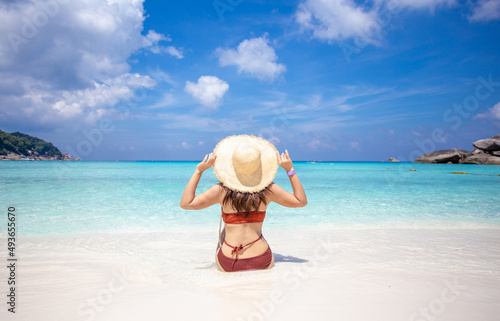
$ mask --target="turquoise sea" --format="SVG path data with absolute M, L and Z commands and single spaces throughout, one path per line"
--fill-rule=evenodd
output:
M 16 207 L 18 232 L 28 234 L 63 233 L 162 231 L 203 228 L 207 226 L 217 226 L 221 208 L 215 206 L 199 211 L 186 211 L 181 209 L 178 204 L 185 185 L 195 169 L 197 162 L 0 162 L 0 199 L 5 218 L 9 207 Z M 500 226 L 500 166 L 415 164 L 409 163 L 341 162 L 308 163 L 295 162 L 294 166 L 305 188 L 309 203 L 305 208 L 290 209 L 274 204 L 269 205 L 265 228 L 282 227 L 314 226 L 329 224 L 341 227 L 408 227 L 425 225 L 438 228 L 454 226 L 487 227 Z M 206 189 L 218 181 L 210 168 L 204 173 L 199 185 L 198 192 Z M 280 168 L 275 182 L 291 192 L 291 187 L 285 172 Z M 0 232 L 5 233 L 7 218 L 0 226 Z M 463 171 L 469 174 L 453 174 L 454 171 Z

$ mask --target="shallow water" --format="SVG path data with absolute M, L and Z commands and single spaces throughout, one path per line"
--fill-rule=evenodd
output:
M 57 233 L 170 231 L 217 226 L 221 210 L 217 205 L 200 211 L 184 211 L 178 205 L 182 192 L 197 163 L 192 162 L 0 162 L 0 199 L 5 212 L 9 206 L 16 207 L 18 230 L 24 234 Z M 294 166 L 305 188 L 308 198 L 308 204 L 305 208 L 289 209 L 271 203 L 266 220 L 266 228 L 304 226 L 333 225 L 337 227 L 409 227 L 414 226 L 447 227 L 452 226 L 469 227 L 500 226 L 500 166 L 456 165 L 438 165 L 403 163 L 358 163 L 354 162 L 316 163 L 298 163 Z M 217 183 L 217 179 L 210 168 L 203 176 L 198 187 L 198 192 L 204 190 Z M 275 182 L 291 192 L 291 187 L 284 170 L 279 169 Z M 466 171 L 467 175 L 451 174 L 455 171 Z M 1 224 L 0 231 L 5 232 L 6 224 Z

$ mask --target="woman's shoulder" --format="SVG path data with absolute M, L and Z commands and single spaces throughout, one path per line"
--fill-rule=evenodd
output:
M 217 202 L 220 203 L 224 197 L 224 196 L 226 192 L 225 188 L 222 185 L 216 184 L 214 185 L 204 192 L 209 197 L 217 199 Z
M 278 196 L 283 193 L 284 189 L 279 185 L 278 184 L 273 182 L 268 187 L 269 192 L 271 192 L 266 195 L 266 198 L 272 201 L 277 196 Z
M 272 192 L 281 191 L 284 189 L 281 186 L 276 183 L 272 182 L 268 187 L 268 189 Z

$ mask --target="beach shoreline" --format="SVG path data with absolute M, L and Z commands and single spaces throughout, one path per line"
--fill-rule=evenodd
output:
M 217 236 L 213 229 L 204 229 L 148 233 L 102 233 L 74 235 L 20 235 L 18 249 L 20 271 L 16 320 L 135 320 L 139 318 L 187 320 L 300 320 L 305 313 L 314 320 L 422 320 L 436 318 L 440 320 L 495 320 L 500 310 L 500 250 L 500 228 L 409 229 L 395 228 L 336 229 L 330 226 L 322 227 L 264 229 L 264 235 L 269 242 L 276 258 L 275 267 L 268 271 L 254 271 L 235 273 L 222 273 L 217 270 L 213 260 Z M 5 306 L 1 315 L 8 313 Z

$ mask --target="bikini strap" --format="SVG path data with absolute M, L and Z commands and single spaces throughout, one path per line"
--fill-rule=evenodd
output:
M 258 239 L 255 240 L 245 245 L 241 244 L 238 246 L 233 246 L 229 244 L 224 240 L 224 243 L 230 247 L 232 248 L 231 254 L 237 253 L 236 254 L 235 258 L 232 264 L 232 269 L 234 269 L 234 265 L 238 259 L 238 252 L 244 248 L 258 241 L 262 238 L 262 234 L 261 234 Z
M 221 214 L 219 228 L 219 248 L 222 247 L 221 233 L 222 217 L 222 212 Z
M 239 246 L 233 246 L 229 244 L 224 240 L 224 243 L 233 249 L 231 254 L 232 254 L 236 251 L 240 250 L 250 245 L 251 245 L 256 242 L 262 238 L 262 234 L 259 238 L 245 245 L 240 244 Z

